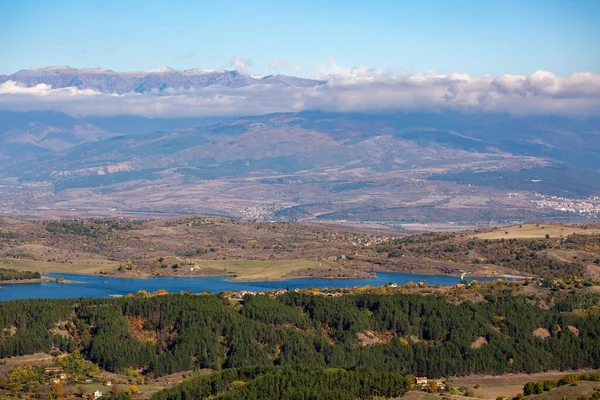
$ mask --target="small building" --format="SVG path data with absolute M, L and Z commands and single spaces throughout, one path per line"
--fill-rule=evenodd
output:
M 93 393 L 95 399 L 102 397 L 102 391 L 98 390 Z
M 59 379 L 64 380 L 67 378 L 67 375 L 63 373 L 62 372 L 59 376 Z
M 428 381 L 427 377 L 416 377 L 416 385 L 425 385 L 429 382 Z
M 112 386 L 112 382 L 110 381 L 106 381 L 105 385 L 108 386 Z
M 43 370 L 47 373 L 51 373 L 62 372 L 63 370 L 63 368 L 61 367 L 47 367 Z
M 54 384 L 58 384 L 62 381 L 58 378 L 51 378 L 50 381 L 50 383 Z

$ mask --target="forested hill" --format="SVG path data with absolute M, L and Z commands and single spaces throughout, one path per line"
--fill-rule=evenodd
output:
M 360 368 L 350 371 L 339 368 L 278 367 L 256 367 L 243 369 L 232 369 L 216 374 L 189 380 L 173 389 L 160 392 L 154 396 L 152 400 L 175 400 L 208 398 L 219 395 L 218 399 L 229 400 L 247 399 L 266 400 L 318 399 L 327 400 L 351 400 L 369 398 L 389 398 L 402 396 L 409 390 L 412 380 L 399 374 Z
M 451 304 L 446 297 L 396 293 L 383 295 L 365 293 L 331 297 L 291 292 L 278 296 L 245 296 L 241 305 L 216 295 L 170 295 L 111 299 L 31 300 L 0 303 L 0 358 L 56 349 L 69 352 L 79 349 L 85 357 L 105 370 L 118 372 L 132 367 L 151 377 L 199 368 L 217 370 L 258 366 L 282 366 L 331 367 L 349 369 L 360 367 L 396 373 L 440 377 L 478 373 L 497 374 L 600 367 L 600 324 L 597 295 L 573 294 L 561 300 L 551 309 L 541 308 L 534 297 L 516 296 L 509 283 L 500 286 L 482 301 Z

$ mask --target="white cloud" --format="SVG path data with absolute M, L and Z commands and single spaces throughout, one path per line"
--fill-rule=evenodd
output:
M 340 85 L 361 83 L 374 81 L 378 78 L 384 78 L 383 72 L 372 68 L 364 66 L 356 68 L 346 68 L 338 66 L 335 59 L 331 58 L 329 66 L 325 65 L 320 66 L 319 70 L 318 79 L 326 80 L 333 85 Z
M 247 87 L 231 88 L 214 86 L 200 89 L 183 89 L 171 88 L 160 93 L 143 94 L 131 93 L 122 95 L 108 94 L 74 88 L 55 89 L 43 84 L 31 87 L 23 87 L 9 81 L 0 85 L 0 109 L 23 110 L 55 110 L 77 115 L 106 115 L 129 114 L 152 116 L 248 115 L 316 109 L 325 111 L 360 112 L 427 110 L 433 111 L 444 109 L 463 111 L 504 112 L 517 115 L 538 114 L 553 114 L 573 116 L 600 115 L 600 74 L 586 72 L 573 74 L 569 77 L 558 77 L 549 72 L 537 71 L 531 75 L 473 76 L 458 73 L 446 75 L 433 72 L 393 74 L 367 67 L 342 68 L 333 61 L 330 66 L 321 68 L 319 77 L 330 82 L 320 86 L 301 88 L 259 84 Z M 247 67 L 246 61 L 234 57 L 232 62 L 238 69 Z
M 254 65 L 252 64 L 254 63 L 250 60 L 244 59 L 242 57 L 236 56 L 237 57 L 232 57 L 230 61 L 230 65 L 234 67 L 239 73 L 244 73 L 246 69 L 246 67 Z

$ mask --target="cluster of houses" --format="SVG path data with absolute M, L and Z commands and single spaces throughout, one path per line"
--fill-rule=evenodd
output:
M 262 292 L 264 291 L 259 292 L 249 291 L 244 290 L 240 291 L 234 291 L 226 297 L 231 298 L 236 298 L 240 299 L 244 297 L 246 295 L 250 295 L 254 296 L 257 295 L 274 294 L 278 295 L 281 294 L 285 293 L 287 291 L 281 290 L 277 291 L 276 293 L 274 292 Z
M 319 291 L 312 293 L 316 296 L 335 297 L 340 297 L 344 295 L 344 293 L 340 292 L 324 292 Z
M 225 295 L 226 298 L 238 299 L 242 299 L 246 295 L 253 295 L 251 296 L 260 295 L 265 295 L 278 296 L 288 292 L 288 290 L 279 289 L 281 290 L 263 291 L 257 292 L 244 290 L 240 291 L 234 291 L 230 293 Z M 338 292 L 323 291 L 320 290 L 316 291 L 312 291 L 312 295 L 313 294 L 317 296 L 336 297 L 340 297 L 346 293 Z M 294 292 L 300 292 L 300 289 L 294 289 Z
M 51 378 L 50 378 L 49 382 L 52 383 L 57 384 L 67 379 L 67 375 L 63 372 L 63 368 L 61 367 L 47 367 L 43 369 L 46 374 L 54 374 L 55 376 Z
M 316 296 L 335 297 L 339 297 L 347 294 L 351 294 L 362 289 L 369 288 L 369 285 L 363 288 L 357 287 L 351 289 L 345 288 L 347 289 L 315 289 L 311 288 L 305 289 L 299 289 L 297 288 L 292 291 L 296 292 L 306 292 L 307 290 L 312 294 Z M 263 295 L 278 296 L 288 292 L 288 290 L 278 289 L 280 290 L 261 291 L 257 292 L 244 290 L 240 291 L 235 291 L 228 293 L 224 293 L 225 298 L 234 299 L 241 299 L 246 295 Z M 425 282 L 418 282 L 416 283 L 410 282 L 403 286 L 409 288 L 423 288 L 434 287 L 429 285 Z M 452 286 L 459 289 L 470 287 L 470 284 L 459 283 Z M 397 288 L 401 286 L 396 283 L 391 283 L 387 285 L 390 288 Z M 439 285 L 434 286 L 439 288 Z
M 443 380 L 437 379 L 429 379 L 426 377 L 416 377 L 415 388 L 426 391 L 434 391 L 432 390 L 435 386 L 435 391 L 444 391 L 447 389 L 446 385 Z
M 43 369 L 45 373 L 54 375 L 56 375 L 49 379 L 49 383 L 53 384 L 57 384 L 61 383 L 67 379 L 68 375 L 63 372 L 63 367 L 47 367 Z M 100 398 L 103 394 L 101 390 L 97 390 L 92 394 L 94 399 Z M 111 381 L 106 381 L 105 386 L 112 386 Z M 91 383 L 92 381 L 90 378 L 85 381 L 87 383 Z

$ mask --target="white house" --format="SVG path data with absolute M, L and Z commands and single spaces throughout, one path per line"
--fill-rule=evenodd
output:
M 102 396 L 102 392 L 99 390 L 98 390 L 93 393 L 93 394 L 96 399 Z

